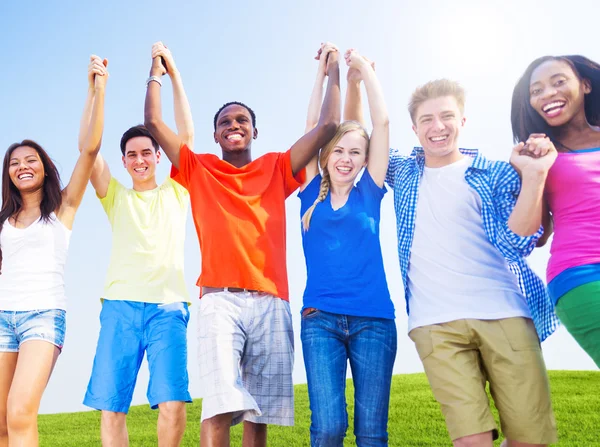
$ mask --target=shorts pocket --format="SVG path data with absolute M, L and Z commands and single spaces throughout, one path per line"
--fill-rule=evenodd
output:
M 533 322 L 531 319 L 522 317 L 515 317 L 498 320 L 503 332 L 513 351 L 539 351 L 541 348 L 539 339 Z
M 433 353 L 433 344 L 431 335 L 429 327 L 419 327 L 414 329 L 409 332 L 409 336 L 415 344 L 418 354 L 422 362 Z

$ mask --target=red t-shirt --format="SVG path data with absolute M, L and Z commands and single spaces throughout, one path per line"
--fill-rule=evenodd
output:
M 179 169 L 172 167 L 171 176 L 189 191 L 192 213 L 199 240 L 202 261 L 201 272 L 197 282 L 198 286 L 243 288 L 262 291 L 289 301 L 286 261 L 286 238 L 285 199 L 299 187 L 304 179 L 304 169 L 294 178 L 291 167 L 290 150 L 284 153 L 267 153 L 240 169 L 212 154 L 195 154 L 184 144 L 180 150 Z

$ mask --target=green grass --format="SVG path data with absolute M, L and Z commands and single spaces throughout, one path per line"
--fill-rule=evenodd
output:
M 424 374 L 394 375 L 390 408 L 389 430 L 390 446 L 451 446 L 440 410 L 432 395 Z M 560 446 L 587 447 L 600 446 L 600 372 L 550 371 L 550 378 L 554 409 L 558 427 Z M 99 446 L 100 412 L 84 412 L 39 416 L 39 426 L 41 446 L 55 447 L 72 446 Z M 306 385 L 298 385 L 295 390 L 296 414 L 294 427 L 270 427 L 268 446 L 273 447 L 309 446 L 310 416 Z M 158 412 L 150 410 L 148 406 L 131 407 L 128 419 L 131 446 L 157 446 L 156 423 Z M 199 446 L 199 421 L 202 401 L 197 400 L 187 407 L 187 426 L 182 446 Z M 352 433 L 353 393 L 352 381 L 348 380 L 347 396 L 350 428 L 344 445 L 352 447 L 355 443 Z M 232 446 L 241 446 L 241 424 L 232 429 Z

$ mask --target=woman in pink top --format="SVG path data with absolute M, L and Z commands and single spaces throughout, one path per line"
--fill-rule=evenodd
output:
M 550 260 L 547 269 L 548 292 L 555 304 L 559 318 L 576 340 L 600 368 L 600 65 L 582 56 L 545 56 L 531 63 L 517 84 L 513 93 L 511 121 L 515 141 L 527 141 L 532 134 L 541 133 L 549 137 L 558 151 L 558 156 L 548 175 L 545 186 L 545 201 L 544 234 L 537 246 L 542 246 L 554 231 Z

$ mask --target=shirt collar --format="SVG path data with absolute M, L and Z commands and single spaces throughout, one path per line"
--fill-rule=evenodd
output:
M 480 170 L 486 170 L 490 168 L 490 162 L 484 156 L 480 154 L 478 149 L 471 149 L 459 148 L 460 153 L 467 156 L 472 157 L 470 168 Z M 416 158 L 420 166 L 424 166 L 424 151 L 422 147 L 414 147 L 411 156 Z

